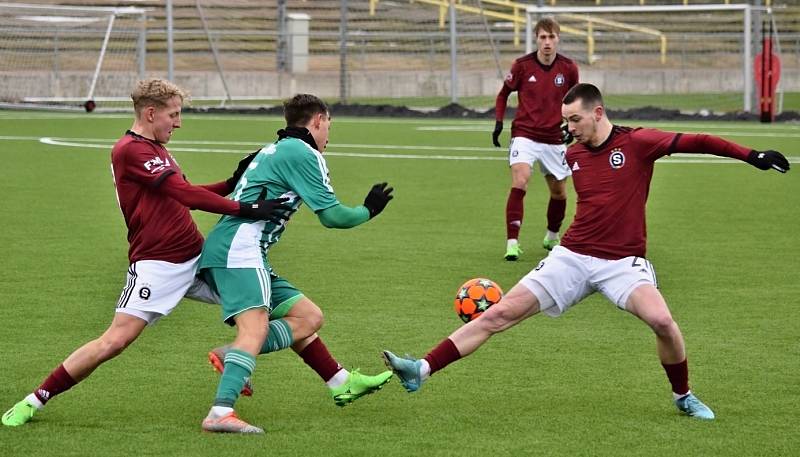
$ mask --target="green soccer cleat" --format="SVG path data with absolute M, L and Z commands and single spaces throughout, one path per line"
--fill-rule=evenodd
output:
M 560 244 L 560 239 L 558 238 L 552 240 L 550 239 L 545 235 L 544 239 L 543 240 L 543 248 L 549 251 L 553 251 L 551 250 L 556 246 Z
M 32 405 L 26 400 L 22 400 L 14 405 L 14 406 L 3 414 L 2 419 L 2 424 L 8 426 L 14 427 L 23 425 L 31 420 L 35 413 L 38 411 L 36 407 Z
M 694 394 L 690 393 L 676 400 L 675 399 L 675 404 L 679 410 L 691 417 L 707 420 L 712 420 L 716 418 L 712 410 L 698 399 Z
M 508 261 L 515 261 L 519 258 L 523 251 L 518 244 L 508 245 L 504 258 Z
M 417 391 L 423 383 L 421 371 L 422 362 L 409 356 L 403 357 L 399 357 L 390 351 L 384 350 L 383 357 L 386 364 L 399 378 L 404 388 L 410 393 Z
M 330 389 L 331 395 L 334 401 L 337 406 L 345 406 L 363 396 L 374 392 L 381 389 L 392 378 L 392 371 L 387 371 L 374 376 L 363 375 L 357 370 L 353 370 L 349 375 L 347 381 L 342 385 L 338 387 Z

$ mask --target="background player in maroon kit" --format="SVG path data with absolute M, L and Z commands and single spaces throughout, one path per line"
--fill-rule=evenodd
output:
M 511 142 L 509 148 L 509 159 L 512 183 L 506 206 L 506 219 L 507 241 L 505 260 L 516 261 L 521 253 L 518 240 L 524 212 L 523 201 L 534 163 L 538 162 L 550 191 L 550 198 L 547 210 L 547 229 L 542 246 L 549 251 L 559 243 L 558 233 L 565 215 L 566 201 L 566 179 L 571 173 L 564 160 L 568 136 L 561 129 L 561 102 L 564 94 L 579 81 L 578 69 L 575 63 L 557 52 L 560 29 L 558 24 L 553 18 L 543 18 L 534 27 L 538 48 L 536 52 L 523 56 L 515 61 L 496 99 L 496 123 L 492 138 L 495 146 L 500 147 L 499 137 L 503 128 L 503 120 L 509 94 L 514 91 L 518 91 L 518 106 L 511 130 Z
M 204 282 L 195 279 L 195 269 L 202 248 L 203 238 L 190 215 L 189 208 L 253 219 L 279 221 L 290 208 L 281 204 L 284 199 L 245 204 L 222 197 L 230 193 L 249 162 L 244 158 L 231 178 L 214 184 L 195 186 L 188 182 L 178 164 L 164 146 L 169 141 L 174 130 L 181 127 L 181 110 L 185 94 L 179 87 L 165 80 L 149 79 L 138 83 L 131 94 L 136 116 L 134 124 L 114 146 L 111 155 L 112 169 L 119 205 L 128 228 L 129 254 L 130 265 L 126 284 L 118 301 L 115 315 L 109 327 L 101 336 L 77 349 L 52 371 L 36 390 L 6 412 L 1 419 L 6 426 L 22 426 L 53 397 L 67 390 L 87 377 L 104 362 L 118 355 L 139 336 L 147 325 L 170 313 L 184 296 L 208 302 L 217 302 L 215 296 Z
M 566 158 L 573 172 L 573 180 L 577 196 L 577 210 L 575 218 L 558 246 L 502 298 L 479 318 L 461 327 L 444 340 L 422 359 L 401 358 L 388 351 L 383 351 L 386 361 L 410 393 L 417 390 L 428 376 L 455 361 L 472 353 L 491 337 L 542 311 L 551 316 L 558 316 L 594 292 L 600 292 L 618 306 L 644 321 L 655 332 L 657 352 L 673 390 L 673 398 L 678 409 L 691 416 L 703 419 L 714 419 L 714 413 L 689 390 L 687 363 L 683 337 L 658 289 L 655 272 L 646 254 L 645 207 L 655 160 L 671 153 L 707 153 L 743 160 L 762 170 L 774 169 L 784 173 L 789 170 L 789 162 L 778 151 L 756 151 L 710 135 L 673 133 L 650 129 L 613 126 L 606 116 L 601 94 L 594 85 L 578 83 L 564 98 L 562 112 L 577 143 L 569 148 Z

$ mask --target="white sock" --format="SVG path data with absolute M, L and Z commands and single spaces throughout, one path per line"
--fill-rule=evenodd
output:
M 210 409 L 209 416 L 216 418 L 218 418 L 226 415 L 234 411 L 232 407 L 216 406 L 212 406 L 211 411 Z
M 558 232 L 553 232 L 548 229 L 546 233 L 546 236 L 548 240 L 555 240 L 559 239 L 559 237 Z
M 510 248 L 518 245 L 518 240 L 516 239 L 508 239 L 507 242 L 507 248 Z
M 34 406 L 37 410 L 42 409 L 44 405 L 38 398 L 35 394 L 32 393 L 27 396 L 26 396 L 24 400 L 28 402 L 30 405 Z
M 426 380 L 430 375 L 430 366 L 427 360 L 423 358 L 422 360 L 421 358 L 421 366 L 420 368 L 421 380 Z
M 343 368 L 342 368 L 331 378 L 325 384 L 330 388 L 336 388 L 346 383 L 349 377 L 349 371 Z
M 673 399 L 676 400 L 677 400 L 686 396 L 690 394 L 691 392 L 691 390 L 690 390 L 683 394 L 678 394 L 674 392 L 673 393 Z

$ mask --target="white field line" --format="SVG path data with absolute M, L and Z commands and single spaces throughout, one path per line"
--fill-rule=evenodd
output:
M 767 131 L 748 130 L 744 129 L 733 131 L 718 130 L 714 127 L 702 126 L 689 127 L 681 124 L 680 131 L 688 133 L 704 133 L 713 130 L 713 134 L 717 136 L 744 137 L 761 137 L 800 138 L 800 131 L 796 132 L 789 132 L 773 130 Z M 494 126 L 482 125 L 461 125 L 459 126 L 429 126 L 417 127 L 416 130 L 425 131 L 467 132 L 491 132 Z M 730 129 L 731 126 L 724 127 Z
M 324 153 L 328 157 L 345 157 L 391 159 L 442 160 L 471 160 L 504 161 L 508 160 L 505 156 L 491 155 L 438 155 L 395 153 L 347 152 L 329 150 Z M 259 146 L 254 142 L 174 140 L 170 142 L 170 150 L 174 152 L 200 152 L 213 153 L 244 154 Z M 34 141 L 49 145 L 67 147 L 110 150 L 117 139 L 40 137 L 30 136 L 0 136 L 0 141 Z M 498 149 L 467 147 L 455 147 L 424 145 L 415 146 L 401 145 L 341 144 L 330 144 L 332 148 L 374 149 L 404 151 L 411 150 L 497 152 Z M 701 156 L 689 154 L 676 154 L 671 157 L 664 159 L 658 163 L 735 163 L 733 159 L 711 156 Z M 234 146 L 234 148 L 209 148 L 187 147 L 182 145 Z M 791 163 L 800 163 L 800 157 L 787 157 Z M 236 148 L 236 146 L 248 146 L 243 148 Z
M 719 122 L 709 121 L 688 121 L 684 122 L 664 121 L 634 121 L 622 120 L 617 124 L 629 126 L 650 126 L 667 129 L 671 128 L 681 131 L 697 131 L 738 128 L 742 126 L 742 130 L 737 130 L 737 134 L 746 131 L 760 132 L 782 130 L 791 130 L 800 131 L 800 125 L 793 123 L 758 124 L 742 121 Z M 465 130 L 469 131 L 493 131 L 493 118 L 467 120 L 440 118 L 412 118 L 336 117 L 334 112 L 333 123 L 382 124 L 424 124 L 417 130 L 445 130 L 451 128 L 456 131 L 459 126 L 474 127 L 485 127 L 480 130 Z M 0 111 L 0 118 L 4 118 L 16 120 L 43 120 L 80 119 L 90 121 L 96 119 L 132 119 L 132 114 L 104 114 L 96 113 L 92 114 L 78 113 L 35 113 L 12 111 Z M 274 115 L 213 115 L 186 113 L 182 117 L 189 118 L 193 121 L 252 121 L 261 122 L 267 119 L 281 121 L 283 117 Z M 442 125 L 446 128 L 436 128 Z

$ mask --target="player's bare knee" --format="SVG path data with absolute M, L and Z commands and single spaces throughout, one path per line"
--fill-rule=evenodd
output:
M 310 335 L 320 330 L 324 323 L 324 315 L 321 309 L 313 303 L 310 303 L 304 307 L 302 316 L 300 316 L 305 332 L 303 333 Z
M 502 302 L 491 307 L 485 312 L 480 317 L 478 320 L 485 329 L 492 334 L 500 332 L 512 326 L 515 322 L 515 315 L 508 306 L 505 306 Z
M 319 331 L 322 327 L 324 323 L 324 316 L 320 309 L 319 312 L 315 314 L 312 314 L 309 318 L 309 326 L 312 332 L 313 333 Z
M 658 316 L 653 318 L 649 320 L 648 324 L 658 336 L 669 336 L 677 331 L 677 325 L 669 314 Z

